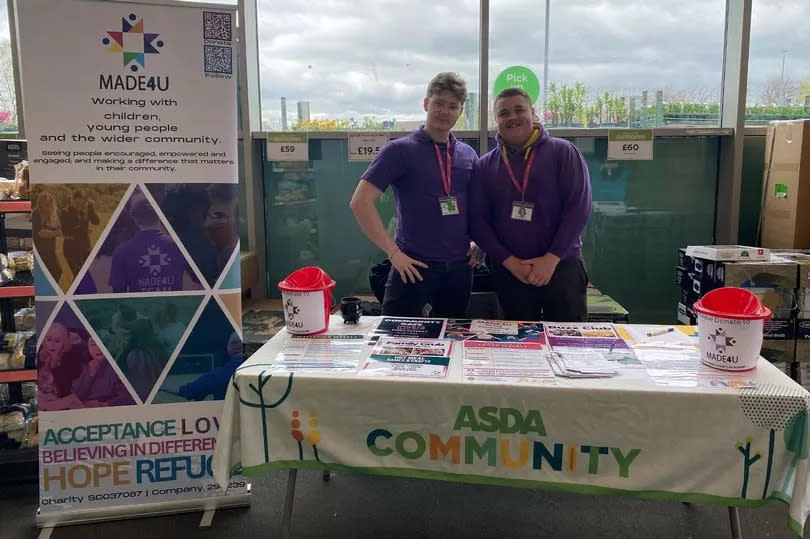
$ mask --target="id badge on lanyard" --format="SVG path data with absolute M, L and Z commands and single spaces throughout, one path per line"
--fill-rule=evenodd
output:
M 534 204 L 525 201 L 525 194 L 527 190 L 529 176 L 535 155 L 535 150 L 531 149 L 523 175 L 523 181 L 522 185 L 518 183 L 510 164 L 508 158 L 505 153 L 502 153 L 504 164 L 511 181 L 516 188 L 521 194 L 521 200 L 516 200 L 512 202 L 511 218 L 518 221 L 532 222 L 533 216 Z
M 457 197 L 451 195 L 452 175 L 452 163 L 449 151 L 450 147 L 450 143 L 448 139 L 446 155 L 446 169 L 437 144 L 433 143 L 435 149 L 445 196 L 437 198 L 438 200 L 442 216 L 451 216 L 460 214 Z
M 526 202 L 520 201 L 513 201 L 512 207 L 511 218 L 517 220 L 531 222 L 533 217 L 534 204 Z

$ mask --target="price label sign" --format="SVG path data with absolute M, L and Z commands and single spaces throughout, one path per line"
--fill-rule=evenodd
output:
M 607 160 L 653 160 L 653 129 L 621 129 L 617 130 L 611 129 L 608 133 L 608 143 Z
M 308 137 L 307 133 L 293 133 L 284 132 L 280 133 L 267 133 L 267 159 L 271 161 L 309 161 L 308 142 Z
M 383 146 L 388 143 L 390 137 L 386 134 L 375 134 L 349 133 L 348 146 L 348 161 L 353 162 L 372 161 L 380 151 Z

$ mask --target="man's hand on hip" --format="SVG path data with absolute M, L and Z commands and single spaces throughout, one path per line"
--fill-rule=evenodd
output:
M 549 283 L 560 260 L 557 256 L 549 252 L 543 256 L 522 261 L 521 264 L 531 269 L 527 279 L 527 283 L 537 286 L 543 286 Z
M 524 265 L 524 261 L 514 256 L 510 256 L 503 262 L 503 266 L 512 273 L 515 278 L 525 284 L 529 284 L 528 279 L 531 270 L 531 266 Z
M 394 253 L 389 258 L 393 267 L 398 271 L 402 279 L 403 283 L 415 283 L 417 280 L 422 282 L 423 278 L 416 267 L 428 268 L 427 264 L 411 258 L 397 248 Z

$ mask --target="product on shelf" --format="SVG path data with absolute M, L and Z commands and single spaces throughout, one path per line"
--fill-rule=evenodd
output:
M 16 311 L 14 315 L 15 327 L 18 331 L 29 331 L 34 329 L 35 325 L 35 309 L 32 307 L 26 307 Z
M 28 162 L 24 160 L 14 166 L 15 172 L 15 187 L 13 195 L 13 198 L 28 198 L 29 194 L 29 173 Z
M 34 332 L 28 331 L 26 332 L 9 332 L 2 335 L 2 348 L 0 348 L 0 371 L 5 370 L 17 370 L 26 368 L 31 363 L 26 356 L 31 355 L 31 351 L 26 349 L 26 345 L 34 336 Z
M 8 267 L 15 271 L 31 271 L 33 268 L 33 251 L 13 251 L 8 253 L 7 257 L 8 261 Z
M 38 422 L 34 407 L 31 404 L 25 403 L 15 404 L 0 407 L 0 450 L 7 449 L 16 449 L 28 447 L 33 447 L 37 445 L 36 438 L 31 436 L 33 430 L 35 433 L 38 429 Z

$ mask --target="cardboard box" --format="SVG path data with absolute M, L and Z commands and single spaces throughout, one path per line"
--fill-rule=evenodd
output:
M 699 291 L 697 292 L 691 287 L 686 288 L 681 289 L 680 303 L 689 307 L 692 308 L 695 303 L 700 299 L 701 295 Z M 693 281 L 693 284 L 699 285 L 699 281 Z
M 773 255 L 769 261 L 761 262 L 727 262 L 719 263 L 715 270 L 714 288 L 729 286 L 745 288 L 756 294 L 765 305 L 774 311 L 774 318 L 791 318 L 790 314 L 796 305 L 795 291 L 797 286 L 797 266 L 793 261 Z
M 678 321 L 685 325 L 697 325 L 697 317 L 695 312 L 692 306 L 681 303 L 678 303 L 677 310 L 677 317 Z
M 681 266 L 677 266 L 675 272 L 675 284 L 680 287 L 686 287 L 688 284 L 688 271 L 686 267 Z
M 762 214 L 762 246 L 772 248 L 810 248 L 810 200 L 810 120 L 770 122 L 767 129 L 763 188 L 764 210 Z
M 692 268 L 692 257 L 686 255 L 686 248 L 679 248 L 678 253 L 677 266 L 688 268 Z
M 771 362 L 792 362 L 796 356 L 796 347 L 797 341 L 793 340 L 778 340 L 766 338 L 763 343 L 760 355 Z M 807 360 L 810 361 L 810 356 Z
M 770 251 L 766 248 L 735 245 L 709 245 L 707 246 L 687 246 L 685 254 L 694 258 L 700 258 L 717 261 L 760 260 L 770 260 Z
M 796 336 L 796 320 L 792 319 L 771 319 L 764 322 L 764 339 L 781 340 L 795 340 Z
M 796 343 L 795 360 L 798 362 L 806 363 L 810 363 L 810 340 L 798 340 L 794 342 Z

